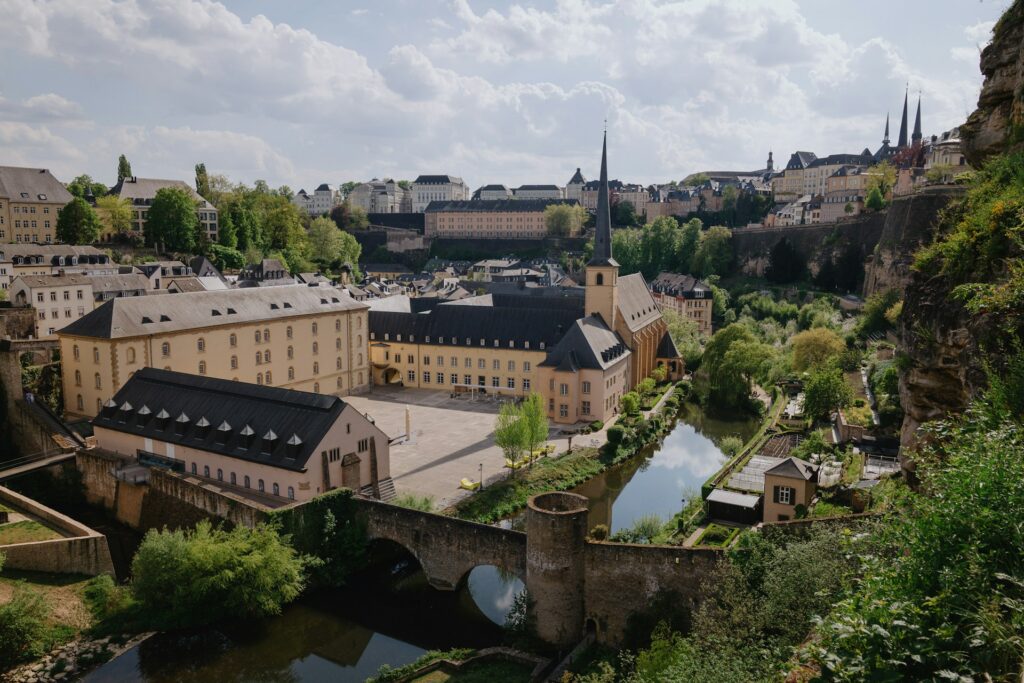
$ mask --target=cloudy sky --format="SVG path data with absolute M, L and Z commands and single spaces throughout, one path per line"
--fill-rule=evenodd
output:
M 136 175 L 190 179 L 195 162 L 248 184 L 258 178 L 295 188 L 377 177 L 413 178 L 420 173 L 457 173 L 475 188 L 483 183 L 566 182 L 578 165 L 590 177 L 596 175 L 603 121 L 608 120 L 611 175 L 636 183 L 677 180 L 696 170 L 760 169 L 770 148 L 781 163 L 797 148 L 824 154 L 878 147 L 887 110 L 892 114 L 894 139 L 905 85 L 923 94 L 924 133 L 936 133 L 959 124 L 974 107 L 981 82 L 977 58 L 1007 0 L 689 0 L 535 0 L 518 4 L 462 0 L 0 0 L 0 164 L 48 167 L 65 180 L 83 171 L 108 184 L 115 178 L 117 154 L 127 153 Z

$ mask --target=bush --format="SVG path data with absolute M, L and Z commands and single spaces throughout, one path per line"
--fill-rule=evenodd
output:
M 594 432 L 599 431 L 604 428 L 604 423 L 600 420 L 596 420 L 589 425 L 591 431 Z
M 637 415 L 640 411 L 641 401 L 639 396 L 634 390 L 626 393 L 621 397 L 620 402 L 621 409 L 624 415 L 631 416 Z
M 608 443 L 616 446 L 623 442 L 625 431 L 624 427 L 618 424 L 615 424 L 607 430 Z
M 427 512 L 432 512 L 434 508 L 434 498 L 428 495 L 420 496 L 413 494 L 404 494 L 395 498 L 391 504 L 401 507 Z
M 608 526 L 603 524 L 597 524 L 591 531 L 589 536 L 594 540 L 599 541 L 603 541 L 607 539 L 609 534 Z
M 45 619 L 49 611 L 42 596 L 38 593 L 20 584 L 15 587 L 11 599 L 0 607 L 0 669 L 5 669 L 27 659 L 39 656 L 45 652 L 47 629 Z
M 284 604 L 296 599 L 304 586 L 304 560 L 281 539 L 274 528 L 263 524 L 251 530 L 240 526 L 229 531 L 212 527 L 208 521 L 202 521 L 191 531 L 149 531 L 132 561 L 133 593 L 143 609 L 158 623 L 169 628 L 189 626 L 230 618 L 247 618 L 278 614 Z
M 742 440 L 739 437 L 730 435 L 723 438 L 718 444 L 719 448 L 727 457 L 731 458 L 738 454 L 744 445 Z

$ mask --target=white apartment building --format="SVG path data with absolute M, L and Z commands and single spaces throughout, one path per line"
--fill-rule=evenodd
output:
M 340 191 L 335 187 L 324 182 L 311 194 L 302 189 L 293 197 L 292 202 L 296 207 L 312 216 L 319 216 L 330 213 L 333 208 L 341 203 Z
M 523 185 L 513 190 L 515 200 L 543 199 L 549 199 L 556 200 L 565 198 L 565 189 L 552 184 L 546 185 Z
M 419 213 L 423 212 L 432 201 L 463 201 L 471 199 L 471 193 L 468 186 L 461 178 L 449 175 L 421 175 L 412 183 L 412 211 Z
M 478 189 L 474 194 L 472 199 L 484 201 L 513 199 L 513 192 L 506 186 L 502 184 L 488 184 Z
M 381 180 L 375 179 L 357 186 L 349 193 L 347 200 L 352 206 L 357 207 L 368 213 L 407 213 L 412 211 L 412 196 L 411 191 L 400 186 L 398 181 L 388 178 Z

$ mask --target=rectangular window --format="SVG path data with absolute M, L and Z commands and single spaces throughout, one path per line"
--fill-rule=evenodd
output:
M 775 502 L 780 504 L 789 505 L 793 504 L 793 502 L 795 491 L 793 488 L 784 486 L 775 486 Z
M 531 363 L 528 361 L 524 361 L 523 364 L 523 372 L 530 372 L 531 370 Z
M 463 376 L 463 383 L 468 386 L 472 384 L 472 379 L 471 375 L 467 375 L 469 374 Z
M 450 376 L 450 385 L 454 385 L 458 384 L 458 375 L 455 373 L 451 373 Z
M 515 389 L 515 379 L 511 377 L 510 377 L 508 378 L 507 379 L 507 388 L 510 389 Z
M 590 415 L 591 411 L 591 403 L 588 401 L 583 401 L 581 405 L 582 405 L 582 413 L 585 415 Z
M 430 383 L 431 381 L 431 376 L 429 371 L 424 371 L 422 376 L 423 378 L 423 383 Z
M 357 448 L 359 452 L 364 452 L 369 450 L 369 438 L 365 438 L 358 441 Z
M 564 418 L 568 417 L 568 408 L 567 404 L 560 404 L 559 409 L 559 413 L 560 417 Z
M 500 370 L 501 368 L 501 363 L 499 359 L 494 359 L 492 362 L 492 369 L 495 370 Z
M 582 393 L 587 394 L 591 393 L 591 383 L 588 381 L 584 381 L 582 384 Z
M 415 383 L 416 379 L 415 371 L 411 370 L 409 370 L 407 375 L 408 377 L 408 381 L 411 383 Z
M 409 364 L 413 364 L 414 362 L 414 356 L 410 354 L 410 355 L 407 356 L 407 360 Z
M 472 359 L 468 357 L 467 356 L 464 360 L 464 367 L 467 368 L 472 368 Z
M 439 372 L 437 373 L 436 374 L 436 383 L 443 385 L 444 383 L 444 373 L 440 372 Z
M 500 386 L 500 382 L 499 377 L 493 376 L 491 379 L 491 386 L 495 388 L 497 388 Z
M 511 360 L 510 359 L 507 363 L 507 368 L 509 372 L 515 372 L 515 365 L 516 367 L 515 361 Z
M 524 378 L 522 381 L 522 387 L 524 391 L 524 392 L 528 392 L 530 389 L 530 383 L 531 385 L 530 379 Z
M 562 383 L 559 387 L 559 394 L 563 396 L 568 395 L 568 384 Z
M 479 359 L 478 360 L 478 369 L 485 369 L 486 367 L 486 363 L 485 359 L 481 358 Z
M 430 357 L 428 356 L 424 356 L 423 359 L 423 365 L 427 366 L 430 365 Z

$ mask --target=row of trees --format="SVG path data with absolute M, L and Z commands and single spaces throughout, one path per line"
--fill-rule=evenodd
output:
M 532 393 L 519 404 L 509 402 L 502 405 L 495 423 L 494 434 L 495 443 L 503 452 L 508 463 L 518 463 L 524 452 L 530 455 L 544 443 L 548 436 L 548 422 L 543 399 L 540 394 Z M 515 469 L 511 470 L 514 476 Z
M 678 272 L 682 269 L 687 270 L 700 277 L 728 274 L 732 270 L 733 262 L 732 234 L 728 228 L 717 226 L 704 230 L 700 219 L 693 219 L 681 225 L 672 217 L 661 217 L 641 228 L 618 230 L 612 233 L 612 248 L 622 274 L 641 272 L 649 280 L 662 271 Z

